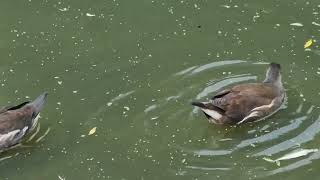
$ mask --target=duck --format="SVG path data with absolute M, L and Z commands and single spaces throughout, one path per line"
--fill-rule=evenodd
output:
M 272 62 L 269 66 L 266 72 L 266 76 L 264 80 L 260 83 L 245 83 L 234 86 L 228 89 L 225 89 L 217 93 L 207 102 L 191 102 L 192 105 L 200 108 L 205 115 L 209 121 L 209 123 L 224 125 L 235 125 L 264 119 L 270 116 L 278 111 L 283 103 L 285 99 L 286 95 L 285 90 L 283 86 L 281 75 L 281 68 L 280 64 Z
M 20 143 L 24 137 L 34 130 L 38 122 L 40 112 L 43 108 L 47 100 L 48 93 L 44 92 L 33 101 L 27 101 L 15 106 L 6 106 L 0 109 L 0 151 L 3 151 L 12 147 Z

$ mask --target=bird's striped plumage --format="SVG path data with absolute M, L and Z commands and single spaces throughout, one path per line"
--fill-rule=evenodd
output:
M 31 102 L 25 102 L 19 105 L 15 106 L 9 106 L 5 107 L 0 110 L 0 150 L 6 149 L 19 143 L 23 138 L 26 135 L 34 129 L 37 124 L 39 114 L 47 100 L 47 93 L 43 93 L 37 98 Z
M 229 89 L 227 89 L 217 93 L 216 95 L 211 98 L 209 102 L 193 102 L 192 105 L 200 107 L 201 109 L 209 120 L 211 122 L 218 124 L 238 124 L 246 122 L 250 122 L 264 118 L 278 110 L 284 100 L 285 96 L 285 91 L 282 84 L 281 80 L 280 65 L 275 63 L 271 63 L 267 71 L 266 77 L 264 81 L 260 83 L 248 83 L 237 85 Z

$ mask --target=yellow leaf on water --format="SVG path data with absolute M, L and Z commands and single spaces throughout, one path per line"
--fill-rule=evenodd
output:
M 313 40 L 311 39 L 309 40 L 305 43 L 304 48 L 307 48 L 311 46 L 313 42 Z
M 89 132 L 88 135 L 91 135 L 95 133 L 97 128 L 98 127 L 96 127 L 92 128 Z

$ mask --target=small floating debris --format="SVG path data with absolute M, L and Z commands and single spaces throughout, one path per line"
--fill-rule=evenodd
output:
M 320 24 L 315 22 L 312 22 L 312 24 L 316 26 L 320 26 Z
M 58 176 L 59 180 L 65 180 L 65 178 L 64 178 L 59 175 Z
M 130 110 L 130 108 L 126 106 L 124 106 L 124 109 L 128 111 Z
M 304 25 L 301 23 L 295 22 L 297 23 L 292 23 L 289 25 L 293 26 L 302 27 Z
M 159 118 L 158 116 L 154 116 L 156 117 L 152 117 L 151 120 L 155 120 Z
M 70 10 L 67 8 L 60 8 L 59 10 L 63 12 Z
M 86 16 L 91 17 L 97 16 L 95 14 L 87 13 L 86 12 Z
M 227 9 L 231 7 L 232 6 L 226 5 L 221 5 L 221 7 L 227 8 Z
M 310 39 L 304 44 L 304 48 L 308 48 L 309 47 L 313 44 L 313 40 L 311 39 Z
M 252 147 L 256 147 L 256 145 L 252 143 L 252 144 L 249 145 Z
M 273 160 L 269 158 L 265 157 L 262 159 L 269 162 L 276 163 L 279 167 L 280 165 L 280 161 L 292 159 L 300 157 L 305 156 L 311 153 L 316 152 L 319 150 L 317 149 L 302 149 L 295 151 L 291 153 L 285 155 L 277 159 Z
M 96 131 L 97 127 L 92 128 L 89 132 L 88 135 L 93 135 Z

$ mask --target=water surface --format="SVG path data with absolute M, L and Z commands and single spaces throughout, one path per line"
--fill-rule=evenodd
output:
M 276 159 L 297 149 L 318 149 L 320 144 L 319 76 L 320 72 L 318 38 L 320 34 L 320 3 L 315 0 L 304 1 L 290 0 L 257 1 L 249 0 L 240 2 L 219 0 L 211 1 L 199 0 L 180 1 L 150 0 L 135 1 L 123 0 L 69 0 L 65 1 L 47 0 L 3 0 L 0 7 L 1 33 L 0 45 L 1 59 L 0 101 L 3 105 L 15 103 L 34 98 L 43 91 L 49 91 L 49 101 L 42 114 L 40 129 L 33 139 L 22 146 L 0 154 L 1 179 L 44 179 L 49 180 L 68 179 L 196 179 L 200 180 L 213 179 L 298 179 L 319 177 L 320 151 L 281 162 L 281 166 L 265 161 L 264 157 Z M 244 82 L 263 81 L 268 63 L 273 61 L 282 64 L 284 83 L 288 98 L 283 108 L 268 120 L 239 127 L 221 127 L 208 124 L 203 114 L 189 104 L 193 100 L 205 100 L 221 89 Z M 310 39 L 316 40 L 308 51 L 303 48 L 304 43 Z M 96 133 L 89 137 L 88 133 L 93 127 L 97 127 Z M 49 133 L 41 138 L 50 129 Z

